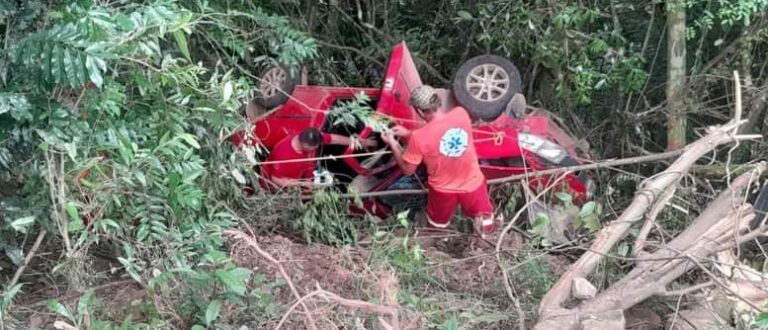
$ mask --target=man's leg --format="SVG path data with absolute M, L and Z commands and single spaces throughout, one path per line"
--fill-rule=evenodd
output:
M 475 232 L 482 237 L 492 233 L 494 230 L 493 206 L 489 197 L 487 183 L 483 182 L 475 191 L 459 195 L 459 201 L 462 207 L 464 215 L 473 219 Z
M 457 204 L 458 204 L 458 198 L 457 194 L 440 192 L 429 188 L 427 202 L 427 208 L 426 212 L 429 225 L 434 228 L 445 228 L 449 225 Z

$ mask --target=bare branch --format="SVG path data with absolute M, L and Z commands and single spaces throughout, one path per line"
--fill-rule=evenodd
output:
M 36 239 L 33 245 L 26 255 L 24 262 L 17 270 L 13 277 L 9 283 L 8 288 L 13 287 L 17 283 L 23 272 L 27 266 L 34 257 L 35 254 L 42 242 L 47 233 L 47 230 L 40 230 Z
M 224 234 L 243 241 L 260 255 L 275 265 L 283 278 L 285 279 L 293 295 L 298 299 L 297 304 L 300 304 L 306 313 L 308 324 L 310 329 L 317 330 L 316 324 L 308 308 L 304 303 L 304 298 L 299 294 L 292 281 L 292 280 L 283 267 L 281 263 L 265 251 L 263 251 L 257 241 L 252 237 L 241 231 L 235 230 L 226 230 L 222 232 Z
M 684 289 L 663 292 L 661 295 L 666 296 L 681 296 L 689 294 L 709 287 L 716 285 L 716 283 L 712 281 L 706 281 L 708 282 L 698 284 Z

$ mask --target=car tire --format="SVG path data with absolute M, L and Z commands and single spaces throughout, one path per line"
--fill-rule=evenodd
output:
M 482 55 L 470 59 L 463 63 L 459 68 L 454 79 L 453 93 L 458 103 L 464 107 L 472 117 L 488 122 L 495 120 L 505 111 L 507 106 L 514 95 L 522 91 L 522 83 L 519 71 L 513 63 L 502 57 L 494 55 Z
M 280 105 L 286 102 L 295 88 L 300 82 L 301 78 L 298 69 L 293 69 L 283 66 L 271 66 L 262 71 L 257 82 L 258 90 L 257 96 L 254 101 L 266 109 L 271 109 Z

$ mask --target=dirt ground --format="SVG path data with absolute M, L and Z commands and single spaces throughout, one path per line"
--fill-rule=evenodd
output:
M 257 241 L 262 249 L 281 262 L 299 292 L 303 295 L 319 288 L 333 292 L 346 298 L 381 303 L 382 295 L 378 287 L 384 274 L 394 274 L 392 269 L 384 265 L 371 265 L 371 251 L 361 247 L 350 247 L 338 248 L 322 245 L 309 245 L 297 244 L 282 236 L 271 237 L 258 237 Z M 504 294 L 499 285 L 498 281 L 501 275 L 493 249 L 489 247 L 483 250 L 470 251 L 461 241 L 463 237 L 433 241 L 432 246 L 424 249 L 423 254 L 426 267 L 422 270 L 454 294 L 490 295 L 497 296 Z M 263 274 L 268 274 L 272 280 L 280 276 L 276 267 L 243 242 L 233 244 L 230 255 L 237 264 Z M 329 308 L 327 304 L 315 300 L 311 308 L 319 311 L 315 316 L 315 320 L 325 320 L 325 327 L 337 328 L 332 322 L 334 313 L 350 312 L 341 308 Z M 414 314 L 405 316 L 401 323 L 402 329 L 423 329 L 423 315 Z M 274 292 L 277 300 L 284 304 L 291 304 L 297 300 L 286 285 Z M 513 240 L 505 244 L 506 254 L 523 245 L 520 237 L 513 236 Z M 291 326 L 303 327 L 302 318 L 297 314 L 292 319 L 296 323 Z
M 297 244 L 282 236 L 257 237 L 261 248 L 281 262 L 302 296 L 318 288 L 330 291 L 350 299 L 358 299 L 375 303 L 382 303 L 382 293 L 379 285 L 385 274 L 394 274 L 391 268 L 383 266 L 371 266 L 371 251 L 361 247 L 334 248 L 329 246 Z M 423 252 L 426 266 L 423 271 L 427 272 L 443 286 L 443 292 L 435 291 L 428 292 L 436 297 L 444 296 L 447 300 L 457 297 L 493 297 L 506 301 L 506 295 L 500 283 L 501 274 L 493 248 L 472 250 L 459 238 L 435 240 Z M 242 242 L 232 245 L 231 254 L 234 261 L 241 266 L 251 268 L 274 279 L 279 275 L 277 268 Z M 359 313 L 315 299 L 309 305 L 320 328 L 336 329 L 338 318 L 359 317 Z M 629 310 L 626 314 L 628 329 L 643 330 L 662 329 L 660 317 L 647 308 L 640 306 Z M 568 268 L 569 262 L 565 257 L 546 255 L 541 258 L 551 271 L 553 276 L 559 277 Z M 523 237 L 513 234 L 504 243 L 505 258 L 513 263 L 517 251 L 523 247 Z M 409 313 L 402 318 L 402 329 L 425 329 L 425 315 Z M 297 301 L 286 285 L 275 291 L 276 299 L 285 305 Z M 300 313 L 295 313 L 285 328 L 305 328 L 304 320 Z M 501 329 L 516 326 L 515 320 L 508 320 L 493 327 Z M 520 295 L 531 295 L 533 289 L 522 287 Z M 483 304 L 480 300 L 475 302 L 463 301 L 468 304 Z
M 263 250 L 281 263 L 300 295 L 305 295 L 318 289 L 326 290 L 345 298 L 386 305 L 387 295 L 392 295 L 401 302 L 400 290 L 408 290 L 426 301 L 433 301 L 437 309 L 448 308 L 459 314 L 480 311 L 505 315 L 510 319 L 493 323 L 493 329 L 504 329 L 516 326 L 515 314 L 509 310 L 509 302 L 500 280 L 502 278 L 494 248 L 488 245 L 470 249 L 466 236 L 450 236 L 427 240 L 414 239 L 412 243 L 418 242 L 422 248 L 423 263 L 414 272 L 430 279 L 419 283 L 400 276 L 410 277 L 372 254 L 380 250 L 367 246 L 337 248 L 319 244 L 307 245 L 294 242 L 284 236 L 257 236 L 256 241 Z M 134 302 L 152 298 L 145 290 L 131 280 L 105 279 L 102 285 L 93 286 L 97 296 L 114 311 L 113 319 L 122 319 L 132 314 L 136 320 L 142 319 L 141 306 L 135 306 Z M 335 304 L 318 297 L 305 301 L 319 329 L 338 329 L 339 324 L 359 324 L 367 329 L 380 329 L 375 315 Z M 58 318 L 45 307 L 45 298 L 35 301 L 34 297 L 56 297 L 62 301 L 75 302 L 79 294 L 73 293 L 55 292 L 55 288 L 41 286 L 41 290 L 21 303 L 21 329 L 48 328 Z M 267 276 L 266 284 L 281 279 L 279 269 L 243 241 L 232 239 L 229 254 L 236 264 Z M 502 250 L 503 256 L 511 270 L 518 269 L 526 263 L 519 252 L 524 248 L 524 239 L 519 235 L 512 233 L 505 239 Z M 661 329 L 661 319 L 651 311 L 638 307 L 627 312 L 627 324 L 632 329 Z M 430 329 L 428 318 L 422 311 L 399 306 L 402 311 L 399 316 L 401 329 Z M 564 257 L 546 254 L 537 257 L 549 270 L 551 277 L 557 278 L 568 268 L 569 260 Z M 521 301 L 527 300 L 526 312 L 529 323 L 535 316 L 536 288 L 530 287 L 530 281 L 521 281 L 518 285 Z M 270 290 L 276 302 L 282 306 L 291 306 L 297 299 L 287 284 Z M 304 312 L 298 307 L 282 326 L 283 329 L 306 329 Z M 270 320 L 265 324 L 246 325 L 240 329 L 273 329 L 279 321 L 279 314 L 276 319 Z M 107 259 L 93 264 L 94 269 L 106 273 L 113 265 Z M 480 323 L 468 328 L 491 329 Z

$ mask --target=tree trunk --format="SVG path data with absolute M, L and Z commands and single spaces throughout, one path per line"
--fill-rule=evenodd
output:
M 674 150 L 682 147 L 686 145 L 686 118 L 685 95 L 686 65 L 685 15 L 684 0 L 670 0 L 667 5 L 668 39 L 667 43 L 668 55 L 668 78 L 666 91 L 668 115 L 668 123 L 667 130 L 668 142 L 667 146 L 668 150 Z

